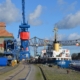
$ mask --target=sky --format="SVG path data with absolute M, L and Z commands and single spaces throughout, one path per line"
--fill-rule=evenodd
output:
M 79 39 L 80 37 L 80 30 L 79 32 L 80 26 L 80 0 L 43 0 L 45 1 L 41 0 L 25 0 L 25 11 L 26 23 L 28 20 L 28 22 L 30 26 L 29 30 L 30 32 L 30 38 L 34 37 L 35 36 L 36 36 L 43 39 L 51 39 L 55 38 L 53 37 L 54 35 L 53 30 L 56 25 L 58 29 L 58 39 L 61 40 L 72 40 Z M 7 31 L 10 31 L 8 32 L 13 33 L 14 37 L 17 39 L 18 34 L 19 26 L 22 22 L 22 7 L 21 0 L 0 0 L 0 22 L 4 22 L 6 23 L 6 27 Z M 80 47 L 77 48 L 76 46 L 75 50 L 71 47 L 72 52 L 78 52 L 80 51 Z

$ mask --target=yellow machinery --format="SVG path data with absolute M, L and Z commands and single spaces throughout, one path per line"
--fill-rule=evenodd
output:
M 17 60 L 12 60 L 11 65 L 13 68 L 16 64 L 17 66 Z

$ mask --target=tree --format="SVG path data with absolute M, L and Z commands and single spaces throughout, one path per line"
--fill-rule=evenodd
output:
M 78 60 L 80 60 L 80 54 L 79 52 L 77 58 L 78 56 Z
M 72 60 L 77 60 L 78 58 L 78 54 L 77 53 L 73 53 L 72 56 Z

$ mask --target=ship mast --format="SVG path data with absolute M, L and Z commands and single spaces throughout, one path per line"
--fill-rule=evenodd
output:
M 57 35 L 58 29 L 55 25 L 54 30 L 54 37 L 53 46 L 53 50 L 54 50 L 58 52 L 59 52 L 59 45 L 60 45 L 57 39 Z
M 58 28 L 56 27 L 55 26 L 53 32 L 54 30 L 54 42 L 57 42 L 57 36 Z

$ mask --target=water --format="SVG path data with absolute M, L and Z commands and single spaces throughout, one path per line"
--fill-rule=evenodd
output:
M 80 65 L 80 60 L 72 60 L 71 63 L 73 63 L 75 65 Z

